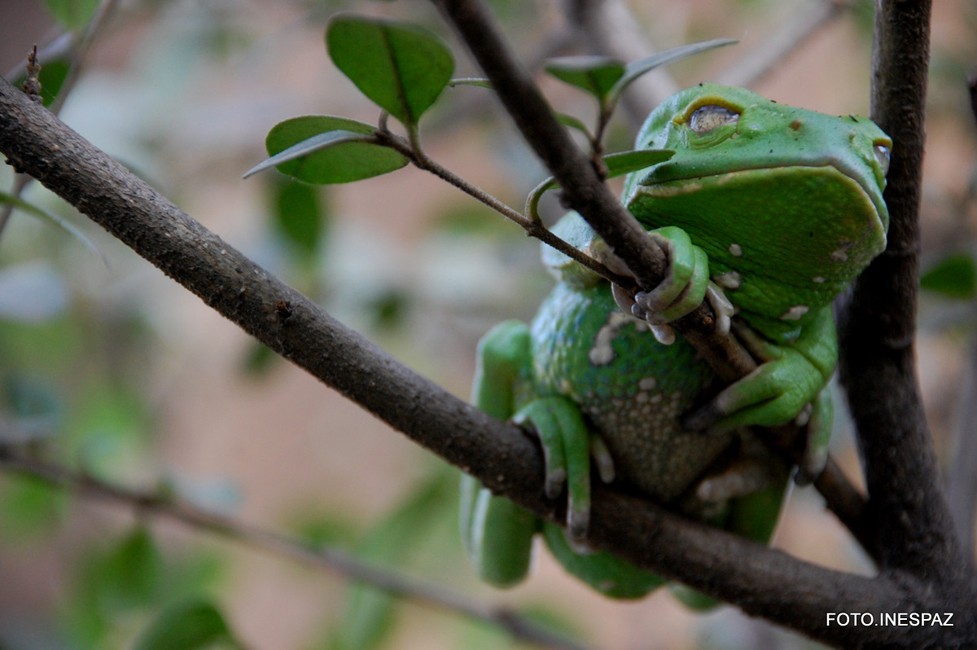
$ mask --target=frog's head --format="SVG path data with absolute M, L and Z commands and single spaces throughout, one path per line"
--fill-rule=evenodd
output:
M 833 299 L 884 247 L 889 215 L 882 196 L 892 141 L 872 121 L 852 116 L 836 117 L 779 104 L 742 88 L 704 84 L 684 90 L 667 100 L 650 115 L 638 138 L 637 147 L 675 150 L 673 158 L 629 176 L 625 184 L 625 204 L 648 229 L 669 225 L 681 226 L 708 252 L 715 273 L 728 273 L 736 282 L 729 296 L 742 312 L 751 312 L 765 320 L 782 321 L 784 328 Z

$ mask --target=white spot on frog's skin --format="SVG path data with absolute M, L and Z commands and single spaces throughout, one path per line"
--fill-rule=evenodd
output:
M 610 313 L 608 319 L 598 332 L 595 338 L 593 347 L 589 351 L 588 356 L 590 363 L 596 366 L 607 365 L 613 361 L 615 356 L 611 343 L 623 327 L 631 325 L 641 325 L 642 322 L 625 313 L 615 311 Z
M 742 248 L 739 244 L 733 243 L 728 248 L 730 254 L 736 257 L 741 257 L 743 254 Z
M 848 250 L 851 248 L 852 244 L 851 242 L 844 242 L 839 248 L 832 252 L 830 256 L 833 261 L 840 262 L 844 262 L 848 260 Z
M 780 318 L 781 320 L 790 321 L 800 320 L 809 310 L 809 307 L 805 305 L 796 305 L 792 307 L 784 314 Z
M 713 279 L 715 283 L 724 289 L 734 290 L 740 288 L 742 280 L 740 274 L 735 271 L 730 271 L 716 276 Z
M 817 276 L 813 278 L 813 282 L 816 284 L 821 284 L 825 282 L 827 280 L 823 277 L 821 276 Z
M 639 380 L 638 386 L 640 390 L 645 391 L 650 391 L 654 390 L 657 385 L 657 379 L 654 377 L 646 377 Z

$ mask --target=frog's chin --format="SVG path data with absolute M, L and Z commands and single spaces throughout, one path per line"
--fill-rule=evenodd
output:
M 655 166 L 643 179 L 627 189 L 624 199 L 625 205 L 630 205 L 637 195 L 642 193 L 657 194 L 652 188 L 677 187 L 693 188 L 699 183 L 704 183 L 711 179 L 730 178 L 742 173 L 769 171 L 776 168 L 811 169 L 821 169 L 830 168 L 856 185 L 864 196 L 873 206 L 877 223 L 883 234 L 888 233 L 889 217 L 882 190 L 873 176 L 866 176 L 865 170 L 859 169 L 842 159 L 830 157 L 814 161 L 799 160 L 793 163 L 772 167 L 768 164 L 751 166 L 746 165 L 713 173 L 704 172 L 701 167 L 689 170 L 689 174 L 676 173 L 677 168 L 673 163 L 665 162 Z

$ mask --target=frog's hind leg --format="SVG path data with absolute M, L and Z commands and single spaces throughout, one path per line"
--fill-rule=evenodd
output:
M 469 557 L 483 579 L 492 584 L 502 587 L 514 585 L 522 580 L 529 570 L 533 537 L 538 530 L 538 520 L 533 514 L 508 499 L 494 495 L 475 478 L 464 474 L 461 483 L 461 534 Z M 531 369 L 530 337 L 528 327 L 519 321 L 506 321 L 496 326 L 483 337 L 478 346 L 477 368 L 472 391 L 472 402 L 482 410 L 497 419 L 508 420 L 514 415 L 520 383 L 525 382 Z

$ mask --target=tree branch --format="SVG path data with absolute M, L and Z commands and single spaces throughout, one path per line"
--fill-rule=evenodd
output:
M 930 2 L 877 1 L 871 116 L 893 138 L 894 146 L 885 195 L 891 218 L 887 248 L 859 278 L 840 313 L 839 334 L 842 352 L 839 368 L 857 430 L 869 496 L 867 516 L 881 552 L 881 575 L 910 574 L 928 579 L 936 596 L 950 602 L 974 602 L 975 594 L 968 563 L 955 536 L 949 511 L 939 488 L 937 464 L 918 389 L 914 353 L 914 343 L 919 241 L 918 207 L 920 198 L 928 56 Z M 974 624 L 975 615 L 972 605 L 966 611 L 969 626 Z
M 839 335 L 841 344 L 840 377 L 848 393 L 851 410 L 857 426 L 869 494 L 869 513 L 882 549 L 883 567 L 945 572 L 961 558 L 938 484 L 936 460 L 918 391 L 914 357 L 914 336 L 919 238 L 918 213 L 921 178 L 928 55 L 929 1 L 925 2 L 880 2 L 877 13 L 871 117 L 893 138 L 894 144 L 885 197 L 891 215 L 887 248 L 859 278 L 840 314 Z

